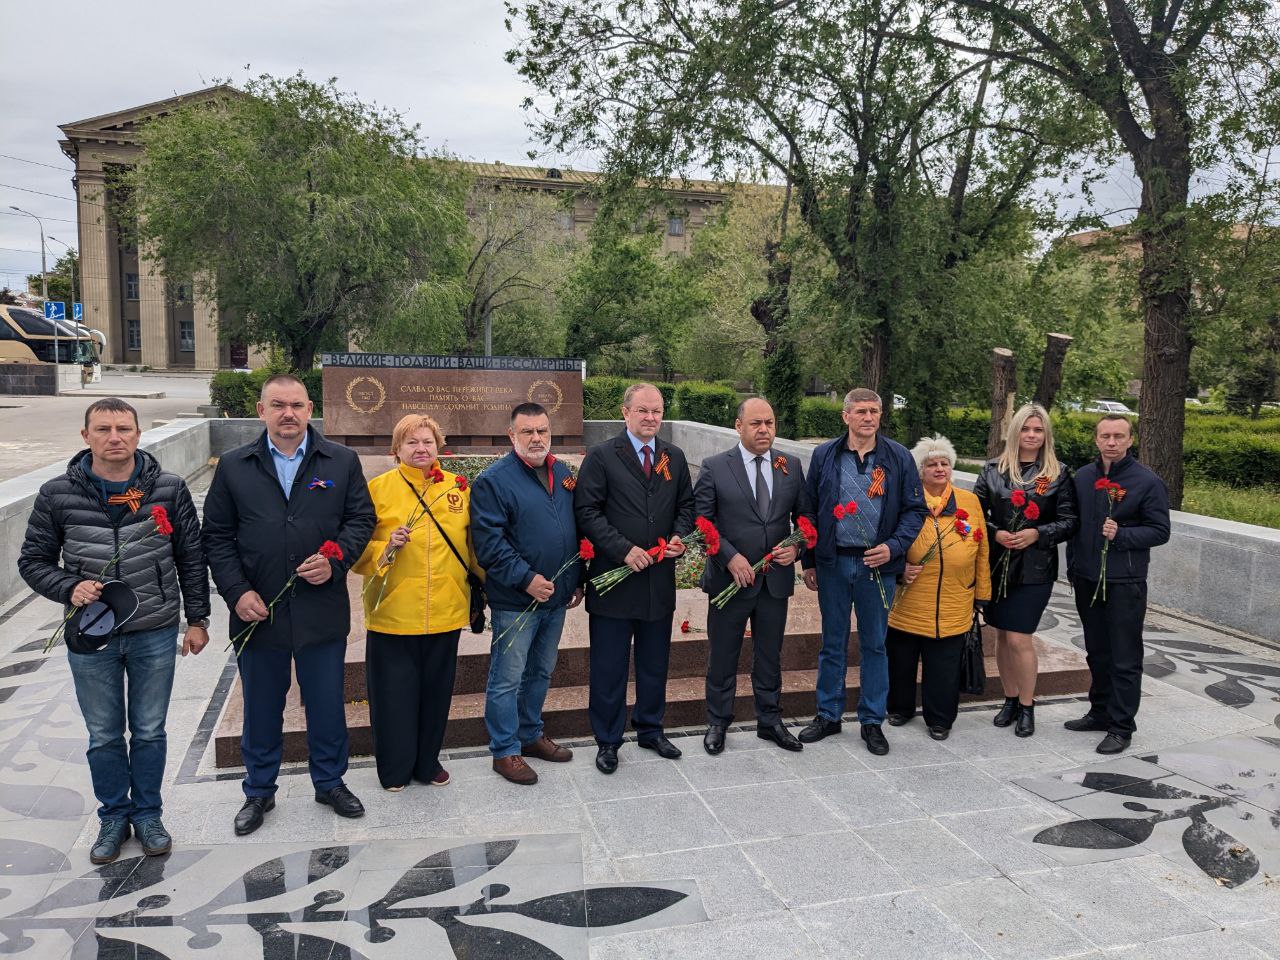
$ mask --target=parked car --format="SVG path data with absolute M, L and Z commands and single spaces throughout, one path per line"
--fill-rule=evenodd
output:
M 1112 413 L 1132 416 L 1136 416 L 1136 412 L 1120 401 L 1105 399 L 1098 399 L 1089 402 L 1085 409 L 1086 412 L 1097 413 Z

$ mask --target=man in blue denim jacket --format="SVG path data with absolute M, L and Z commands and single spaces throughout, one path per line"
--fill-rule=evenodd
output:
M 851 609 L 856 612 L 860 653 L 860 698 L 857 710 L 862 738 L 871 754 L 884 755 L 890 749 L 882 730 L 888 692 L 888 665 L 885 644 L 888 612 L 893 601 L 896 576 L 903 571 L 906 553 L 920 531 L 926 512 L 919 474 L 911 454 L 903 446 L 879 434 L 882 406 L 877 393 L 859 388 L 846 394 L 842 416 L 849 432 L 818 447 L 812 455 L 807 476 L 809 497 L 817 518 L 818 544 L 803 556 L 805 585 L 818 592 L 822 625 L 817 684 L 817 715 L 798 737 L 805 744 L 840 732 L 846 696 L 846 673 Z
M 523 757 L 564 763 L 572 759 L 572 751 L 554 742 L 543 731 L 542 710 L 556 660 L 566 610 L 578 605 L 584 596 L 581 586 L 582 566 L 576 559 L 579 549 L 573 506 L 574 478 L 568 467 L 551 456 L 551 427 L 546 409 L 531 401 L 514 407 L 509 432 L 513 451 L 487 469 L 473 482 L 471 504 L 471 533 L 477 559 L 486 572 L 486 590 L 492 613 L 493 641 L 485 713 L 494 770 L 512 783 L 532 786 L 539 778 Z M 533 601 L 538 605 L 528 616 L 522 616 Z

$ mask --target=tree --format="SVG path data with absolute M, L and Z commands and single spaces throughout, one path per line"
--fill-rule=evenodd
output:
M 1053 0 L 955 0 L 961 21 L 933 31 L 930 42 L 1034 69 L 1107 121 L 1106 147 L 1118 143 L 1142 182 L 1139 216 L 1134 225 L 1143 252 L 1138 287 L 1144 318 L 1141 457 L 1165 480 L 1174 508 L 1182 500 L 1184 404 L 1193 336 L 1189 325 L 1192 281 L 1187 248 L 1188 202 L 1195 173 L 1262 149 L 1275 131 L 1277 81 L 1274 66 L 1280 53 L 1275 7 L 1269 0 L 1147 0 L 1139 5 L 1120 0 L 1091 0 L 1067 6 Z M 953 39 L 986 28 L 1008 39 L 1005 44 L 976 47 Z
M 171 277 L 195 277 L 203 295 L 215 300 L 227 319 L 221 335 L 263 345 L 280 344 L 294 369 L 310 370 L 321 342 L 337 345 L 376 328 L 384 318 L 411 307 L 423 289 L 461 275 L 466 246 L 463 201 L 467 181 L 458 165 L 422 154 L 417 128 L 406 126 L 399 113 L 362 102 L 338 90 L 333 80 L 320 84 L 299 75 L 281 79 L 265 76 L 248 84 L 247 95 L 186 106 L 149 122 L 140 133 L 142 160 L 121 176 L 125 196 L 132 197 L 139 239 Z
M 1042 96 L 1036 113 L 1021 116 L 1010 98 L 998 103 L 986 90 L 987 61 L 964 62 L 924 30 L 944 9 L 930 0 L 892 5 L 876 0 L 837 0 L 823 5 L 769 0 L 726 0 L 691 6 L 656 0 L 508 0 L 509 27 L 518 22 L 524 33 L 508 57 L 547 99 L 548 109 L 534 123 L 540 141 L 557 150 L 584 148 L 600 151 L 612 176 L 624 183 L 673 175 L 702 163 L 722 178 L 745 169 L 794 186 L 797 215 L 826 250 L 835 270 L 829 293 L 838 311 L 833 332 L 839 341 L 858 347 L 860 375 L 847 370 L 835 381 L 848 386 L 855 379 L 890 393 L 895 333 L 911 322 L 920 285 L 984 247 L 1044 164 L 1064 165 L 1067 147 L 1052 100 Z M 926 213 L 936 226 L 918 229 Z
M 18 305 L 18 299 L 11 289 L 6 286 L 0 289 L 0 305 Z
M 67 315 L 70 320 L 72 313 L 72 306 L 80 292 L 80 266 L 77 252 L 73 249 L 69 249 L 66 254 L 58 258 L 47 276 L 46 282 L 49 300 L 67 303 Z M 39 274 L 28 275 L 28 288 L 39 290 L 41 285 Z

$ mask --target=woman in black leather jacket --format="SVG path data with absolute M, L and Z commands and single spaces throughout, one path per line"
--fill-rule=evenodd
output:
M 986 622 L 997 630 L 997 662 L 1006 699 L 993 721 L 996 726 L 1015 724 L 1015 733 L 1022 738 L 1034 734 L 1034 694 L 1038 668 L 1033 637 L 1058 575 L 1058 544 L 1071 538 L 1077 526 L 1077 511 L 1070 470 L 1058 461 L 1054 451 L 1051 422 L 1046 410 L 1038 404 L 1026 404 L 1012 418 L 1001 457 L 987 462 L 973 490 L 982 504 L 990 537 L 993 601 L 984 614 Z

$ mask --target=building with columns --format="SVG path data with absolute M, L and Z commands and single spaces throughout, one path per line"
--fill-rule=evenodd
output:
M 141 151 L 136 134 L 141 124 L 185 105 L 245 94 L 228 85 L 220 85 L 171 98 L 61 125 L 61 151 L 74 163 L 84 324 L 107 334 L 106 363 L 147 366 L 154 370 L 203 371 L 257 365 L 263 355 L 243 344 L 220 342 L 217 304 L 194 296 L 190 281 L 170 282 L 157 262 L 129 241 L 128 231 L 122 231 L 110 201 L 110 172 L 136 163 Z M 466 163 L 466 167 L 478 180 L 507 184 L 513 188 L 571 195 L 559 222 L 565 232 L 584 240 L 597 209 L 588 189 L 598 176 L 589 172 L 501 164 Z M 721 185 L 708 181 L 686 181 L 666 186 L 667 208 L 654 212 L 666 220 L 662 251 L 675 254 L 687 254 L 693 234 L 706 224 L 727 195 Z

